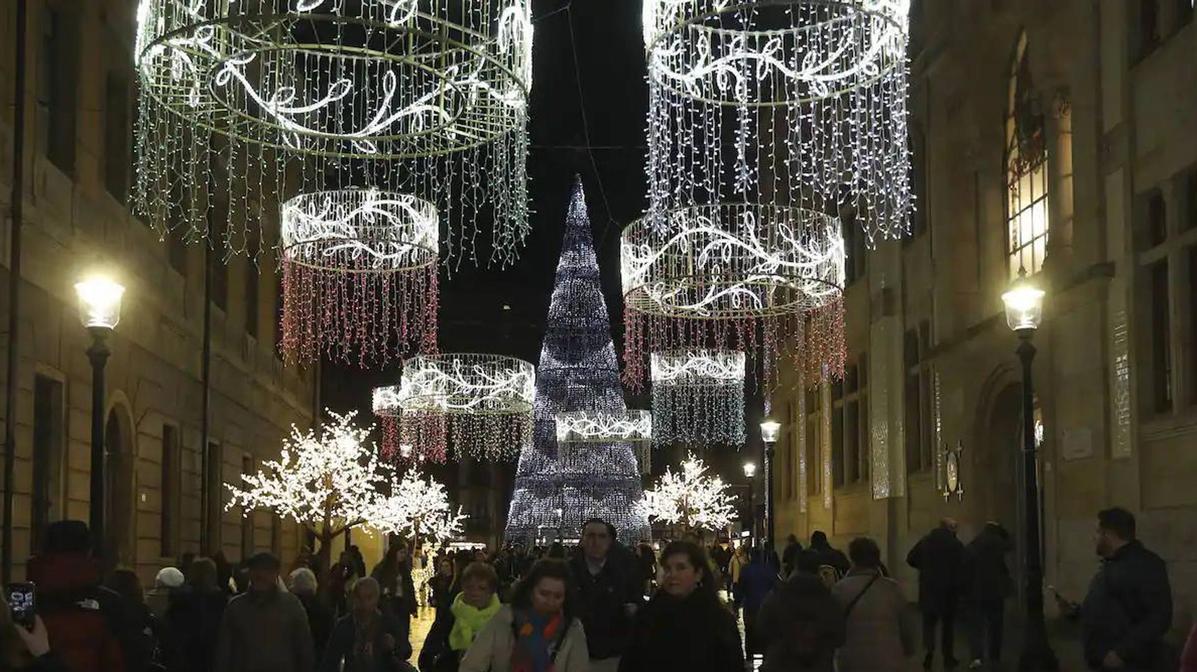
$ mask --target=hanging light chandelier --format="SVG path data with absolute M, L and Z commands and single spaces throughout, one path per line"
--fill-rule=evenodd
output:
M 220 239 L 229 254 L 257 252 L 249 242 L 262 224 L 272 220 L 272 205 L 292 194 L 378 184 L 436 202 L 452 233 L 442 239 L 449 259 L 476 258 L 477 219 L 484 208 L 495 223 L 488 243 L 491 261 L 509 263 L 527 231 L 526 191 L 527 99 L 530 86 L 532 30 L 528 0 L 140 0 L 135 59 L 142 90 L 137 133 L 138 162 L 134 204 L 154 225 L 189 240 Z
M 745 440 L 744 409 L 745 353 L 733 351 L 692 349 L 653 353 L 651 359 L 653 432 L 654 441 L 660 445 L 674 442 L 741 446 Z
M 636 458 L 642 475 L 651 471 L 652 416 L 650 411 L 630 409 L 621 413 L 611 413 L 592 411 L 578 411 L 558 413 L 554 416 L 559 460 L 566 465 L 572 464 L 577 457 L 576 452 L 588 450 L 602 450 L 605 444 L 631 443 L 635 448 Z
M 444 462 L 450 444 L 456 453 L 481 459 L 496 460 L 514 458 L 531 438 L 535 367 L 530 363 L 514 358 L 490 354 L 454 353 L 437 355 L 418 355 L 405 361 L 400 386 L 375 389 L 375 409 L 377 414 L 382 400 L 392 400 L 384 408 L 383 417 L 394 416 L 394 408 L 398 409 L 398 446 L 410 445 L 413 451 L 432 461 Z
M 436 352 L 437 302 L 438 221 L 435 206 L 414 196 L 364 189 L 303 193 L 284 203 L 282 210 L 281 249 L 283 280 L 282 349 L 287 361 L 312 362 L 324 355 L 338 361 L 354 361 L 362 366 L 381 365 L 410 351 Z

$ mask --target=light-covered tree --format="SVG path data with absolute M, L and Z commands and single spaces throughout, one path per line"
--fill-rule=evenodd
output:
M 651 490 L 646 490 L 640 507 L 650 520 L 657 520 L 669 524 L 680 524 L 688 530 L 717 530 L 730 525 L 734 509 L 729 487 L 718 476 L 712 477 L 706 476 L 707 467 L 701 459 L 690 454 L 682 464 L 680 472 L 675 473 L 667 467 L 666 472 Z
M 378 524 L 379 511 L 387 503 L 378 486 L 390 479 L 390 468 L 379 462 L 376 448 L 369 440 L 370 428 L 354 424 L 355 413 L 338 414 L 330 411 L 331 421 L 314 430 L 303 432 L 293 425 L 290 437 L 284 440 L 279 459 L 264 462 L 258 474 L 243 474 L 241 487 L 225 483 L 232 496 L 225 508 L 241 507 L 245 515 L 258 508 L 272 511 L 280 517 L 292 519 L 312 533 L 320 542 L 320 567 L 329 567 L 330 543 L 349 529 L 360 526 L 382 529 Z
M 425 477 L 418 469 L 414 468 L 404 474 L 391 480 L 390 495 L 382 500 L 371 525 L 386 532 L 404 535 L 412 539 L 415 548 L 419 548 L 421 543 L 426 540 L 438 546 L 462 535 L 465 516 L 459 506 L 455 511 L 450 504 L 445 486 L 430 476 Z

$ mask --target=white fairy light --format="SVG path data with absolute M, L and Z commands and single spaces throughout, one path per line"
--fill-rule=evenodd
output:
M 839 221 L 825 214 L 785 207 L 741 203 L 683 208 L 638 220 L 624 230 L 621 242 L 621 272 L 625 301 L 642 314 L 703 318 L 748 318 L 782 314 L 821 307 L 840 296 L 845 283 L 845 249 Z
M 134 195 L 136 209 L 162 230 L 178 230 L 187 240 L 221 236 L 232 253 L 247 251 L 249 233 L 271 219 L 268 207 L 292 193 L 378 184 L 436 201 L 451 226 L 445 242 L 450 259 L 472 258 L 481 204 L 493 209 L 492 260 L 507 264 L 528 230 L 526 202 L 527 99 L 530 90 L 532 29 L 529 0 L 229 0 L 142 0 L 137 10 L 136 63 L 142 88 L 137 137 L 138 177 Z
M 745 356 L 743 352 L 694 349 L 653 353 L 651 357 L 654 440 L 658 445 L 676 442 L 691 443 L 711 443 L 738 446 L 743 444 L 746 438 L 744 419 Z
M 389 495 L 381 501 L 371 525 L 387 533 L 402 535 L 411 538 L 417 547 L 426 540 L 438 547 L 462 536 L 463 524 L 467 517 L 459 507 L 455 510 L 450 504 L 445 487 L 431 476 L 426 476 L 416 468 L 403 473 L 402 478 L 392 478 L 390 482 Z
M 651 412 L 643 410 L 629 410 L 621 414 L 585 411 L 566 412 L 555 414 L 556 432 L 558 442 L 578 442 L 582 443 L 650 440 L 652 436 Z
M 288 518 L 305 527 L 321 540 L 322 549 L 343 532 L 359 525 L 379 529 L 379 509 L 385 499 L 376 486 L 387 478 L 388 470 L 379 460 L 368 438 L 372 428 L 355 425 L 355 413 L 340 414 L 329 411 L 331 420 L 319 429 L 302 432 L 293 425 L 290 437 L 284 440 L 279 459 L 265 461 L 257 474 L 241 474 L 242 485 L 224 484 L 230 495 L 224 510 L 240 507 L 246 515 L 253 509 L 268 509 L 282 518 Z
M 370 189 L 351 189 L 306 193 L 290 199 L 282 206 L 281 247 L 283 276 L 282 351 L 289 361 L 311 362 L 324 356 L 343 361 L 356 360 L 360 366 L 383 365 L 410 350 L 435 350 L 438 300 L 438 223 L 435 205 L 413 196 Z
M 690 530 L 720 530 L 731 524 L 734 512 L 733 499 L 728 485 L 718 476 L 712 477 L 706 475 L 707 468 L 703 461 L 690 454 L 682 464 L 680 472 L 674 473 L 669 467 L 653 489 L 646 490 L 640 508 L 649 519 L 672 525 L 679 524 Z
M 531 420 L 535 390 L 535 366 L 515 358 L 489 354 L 453 353 L 438 355 L 418 355 L 405 361 L 400 385 L 378 388 L 374 392 L 374 408 L 377 415 L 393 418 L 398 413 L 398 435 L 395 443 L 386 447 L 390 453 L 399 445 L 408 444 L 424 459 L 443 461 L 451 444 L 458 453 L 486 459 L 504 459 L 515 456 L 531 438 Z

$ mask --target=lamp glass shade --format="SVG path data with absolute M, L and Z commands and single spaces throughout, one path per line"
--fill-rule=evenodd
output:
M 780 427 L 780 423 L 770 420 L 768 420 L 761 423 L 760 425 L 762 440 L 768 443 L 772 443 L 776 442 L 777 437 Z
M 119 324 L 122 299 L 125 288 L 118 283 L 104 277 L 93 277 L 77 283 L 75 287 L 78 299 L 81 323 L 88 328 L 103 328 L 112 329 Z
M 1037 329 L 1042 319 L 1042 311 L 1045 292 L 1037 287 L 1023 276 L 1014 282 L 1009 290 L 1002 295 L 1008 326 L 1015 331 L 1032 331 Z
M 743 465 L 743 472 L 746 477 L 752 479 L 755 475 L 756 471 L 756 467 L 755 463 L 751 462 L 745 462 Z

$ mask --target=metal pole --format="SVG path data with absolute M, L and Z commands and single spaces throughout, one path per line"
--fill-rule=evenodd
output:
M 87 353 L 92 369 L 92 407 L 90 493 L 90 508 L 89 525 L 92 536 L 95 557 L 103 558 L 105 550 L 105 422 L 104 414 L 105 398 L 105 366 L 110 353 L 106 343 L 108 330 L 103 328 L 90 328 L 93 342 Z
M 765 537 L 764 541 L 770 553 L 775 552 L 774 543 L 774 513 L 773 498 L 774 476 L 773 468 L 774 442 L 766 441 L 764 453 L 765 485 Z M 766 558 L 771 562 L 773 557 Z
M 1031 342 L 1032 330 L 1026 330 L 1018 333 L 1021 340 L 1017 353 L 1022 364 L 1023 382 L 1023 464 L 1024 468 L 1026 544 L 1025 551 L 1026 581 L 1026 620 L 1024 645 L 1019 662 L 1019 671 L 1024 672 L 1053 672 L 1059 669 L 1058 662 L 1048 642 L 1044 613 L 1042 562 L 1039 513 L 1039 495 L 1034 427 L 1034 410 L 1032 372 L 1032 364 L 1036 350 Z
M 11 213 L 9 285 L 8 290 L 8 343 L 5 397 L 5 444 L 3 484 L 4 494 L 2 530 L 0 548 L 3 560 L 0 564 L 0 582 L 6 585 L 10 582 L 14 555 L 13 538 L 13 522 L 16 439 L 16 403 L 19 381 L 17 377 L 20 324 L 21 249 L 23 216 L 26 64 L 27 0 L 18 0 L 16 4 L 15 79 Z
M 209 484 L 211 480 L 210 473 L 212 469 L 220 469 L 222 465 L 212 465 L 209 452 L 210 432 L 209 420 L 210 416 L 211 333 L 211 303 L 212 277 L 210 260 L 211 252 L 210 244 L 204 246 L 204 285 L 202 339 L 201 372 L 201 479 L 200 489 L 201 497 L 201 550 L 208 555 L 212 555 L 220 544 L 211 538 L 210 532 L 214 525 L 212 520 Z

